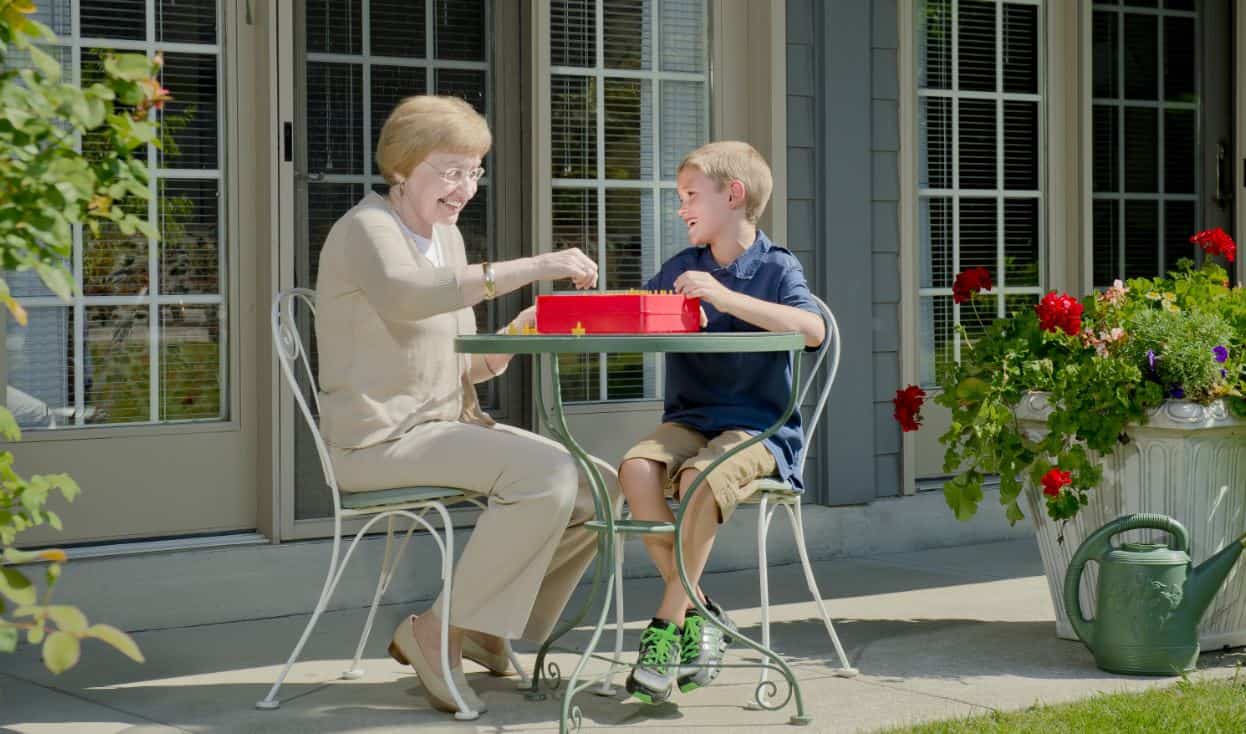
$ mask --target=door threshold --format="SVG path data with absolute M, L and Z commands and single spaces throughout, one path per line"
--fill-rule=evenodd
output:
M 255 532 L 234 533 L 108 542 L 69 547 L 63 547 L 70 560 L 103 558 L 167 552 L 269 544 L 271 540 L 266 536 Z

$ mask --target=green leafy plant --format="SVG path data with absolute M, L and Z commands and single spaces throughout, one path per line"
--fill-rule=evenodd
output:
M 1089 494 L 1103 479 L 1099 459 L 1129 440 L 1127 427 L 1145 422 L 1149 413 L 1167 399 L 1208 403 L 1223 399 L 1237 415 L 1246 415 L 1246 376 L 1242 375 L 1246 345 L 1246 289 L 1229 287 L 1225 270 L 1209 258 L 1200 268 L 1184 259 L 1167 278 L 1131 279 L 1079 300 L 1050 291 L 1036 307 L 1019 310 L 973 331 L 958 325 L 962 342 L 961 359 L 944 370 L 935 402 L 951 411 L 951 426 L 939 440 L 945 445 L 944 470 L 954 475 L 944 484 L 945 501 L 960 520 L 977 513 L 985 476 L 998 475 L 1001 501 L 1011 524 L 1025 517 L 1018 502 L 1026 481 L 1043 492 L 1049 517 L 1059 521 L 1071 518 L 1089 501 Z M 987 271 L 977 268 L 958 274 L 952 295 L 965 314 L 979 314 L 976 302 L 992 287 Z M 1051 409 L 1046 434 L 1037 440 L 1023 432 L 1015 410 L 1025 396 L 1043 392 Z M 914 385 L 897 392 L 895 416 L 905 431 L 918 429 L 924 392 Z M 1191 238 L 1209 253 L 1232 261 L 1236 249 L 1227 235 L 1218 230 Z
M 158 126 L 149 114 L 171 98 L 157 79 L 162 59 L 133 54 L 104 54 L 99 81 L 82 88 L 61 81 L 61 64 L 46 50 L 58 40 L 50 30 L 29 17 L 36 7 L 28 0 L 0 0 L 0 263 L 3 271 L 34 271 L 51 291 L 67 302 L 80 290 L 67 266 L 72 254 L 72 226 L 83 225 L 97 238 L 103 226 L 114 227 L 123 234 L 157 238 L 156 229 L 139 214 L 147 207 L 134 205 L 150 198 L 147 164 L 135 154 L 142 145 L 160 145 Z M 19 475 L 11 451 L 0 452 L 0 652 L 13 652 L 23 632 L 29 644 L 41 644 L 45 665 L 56 674 L 78 663 L 82 639 L 100 639 L 140 663 L 144 658 L 131 638 L 113 626 L 91 623 L 75 606 L 51 604 L 51 596 L 67 557 L 62 550 L 23 551 L 15 547 L 20 532 L 44 525 L 61 529 L 60 518 L 45 505 L 54 492 L 72 502 L 80 487 L 66 474 Z M 0 300 L 17 323 L 26 325 L 26 314 L 0 276 Z M 0 406 L 0 436 L 9 443 L 20 440 L 20 430 L 11 412 Z M 46 563 L 43 594 L 27 576 L 21 565 L 36 562 Z

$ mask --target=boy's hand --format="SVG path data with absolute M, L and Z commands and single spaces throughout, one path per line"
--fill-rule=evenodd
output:
M 708 302 L 720 311 L 726 312 L 724 302 L 730 297 L 731 291 L 709 273 L 702 271 L 686 271 L 676 278 L 674 285 L 675 291 L 688 297 L 696 297 Z

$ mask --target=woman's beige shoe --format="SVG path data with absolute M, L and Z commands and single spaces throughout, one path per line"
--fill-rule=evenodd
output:
M 455 713 L 459 711 L 449 687 L 443 677 L 434 672 L 436 668 L 426 657 L 415 639 L 412 625 L 415 619 L 414 614 L 398 625 L 388 649 L 390 656 L 402 665 L 410 665 L 419 677 L 430 703 L 434 709 L 447 713 Z M 478 713 L 485 713 L 486 707 L 470 686 L 461 668 L 452 668 L 451 673 L 460 696 L 468 707 Z
M 509 641 L 503 640 L 504 651 L 500 653 L 491 652 L 473 638 L 476 633 L 467 630 L 462 637 L 462 653 L 463 657 L 485 667 L 491 675 L 500 677 L 510 675 Z

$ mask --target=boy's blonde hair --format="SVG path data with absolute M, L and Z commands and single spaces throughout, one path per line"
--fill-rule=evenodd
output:
M 492 138 L 486 120 L 469 104 L 458 97 L 421 95 L 404 98 L 390 114 L 381 130 L 377 146 L 376 159 L 379 171 L 390 184 L 396 184 L 409 174 L 411 170 L 435 151 L 482 156 L 491 148 Z
M 746 194 L 745 215 L 750 222 L 756 223 L 765 209 L 773 190 L 773 180 L 770 168 L 763 156 L 750 144 L 740 141 L 717 141 L 701 146 L 684 157 L 677 170 L 677 174 L 688 167 L 693 167 L 712 180 L 721 188 L 729 185 L 732 180 L 739 180 L 744 186 Z

